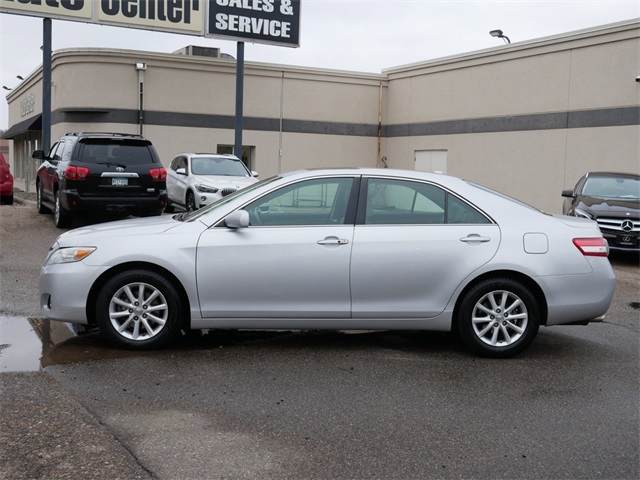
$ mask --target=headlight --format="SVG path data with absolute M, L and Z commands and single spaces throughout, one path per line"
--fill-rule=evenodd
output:
M 593 219 L 593 216 L 586 212 L 580 209 L 575 209 L 574 212 L 574 216 L 591 220 Z
M 47 265 L 59 264 L 77 262 L 82 260 L 87 257 L 96 250 L 96 247 L 70 247 L 66 248 L 62 248 L 52 251 L 46 259 L 44 263 Z
M 205 193 L 217 193 L 219 189 L 217 188 L 204 185 L 200 184 L 202 185 L 196 185 L 196 188 L 198 192 Z

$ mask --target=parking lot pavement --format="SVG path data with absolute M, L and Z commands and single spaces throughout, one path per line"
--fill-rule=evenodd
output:
M 125 447 L 61 385 L 49 375 L 43 372 L 27 373 L 1 373 L 0 379 L 0 478 L 16 480 L 29 479 L 148 479 L 152 478 Z
M 640 271 L 636 257 L 611 256 L 619 283 L 606 322 L 587 326 L 543 328 L 530 348 L 512 360 L 488 360 L 470 355 L 452 335 L 423 332 L 371 332 L 352 336 L 338 332 L 213 332 L 198 339 L 186 339 L 170 349 L 141 355 L 118 351 L 112 356 L 99 335 L 91 334 L 58 346 L 51 356 L 60 362 L 35 373 L 0 373 L 0 479 L 206 479 L 210 478 L 311 479 L 515 478 L 524 479 L 576 478 L 634 480 L 640 477 L 639 356 Z M 2 306 L 29 317 L 37 305 L 37 266 L 56 233 L 49 218 L 21 216 L 11 225 L 8 213 L 0 224 L 0 281 L 3 288 Z M 20 241 L 17 228 L 26 233 L 22 247 L 7 255 L 6 246 Z

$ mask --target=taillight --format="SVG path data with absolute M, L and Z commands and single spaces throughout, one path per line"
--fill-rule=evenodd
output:
M 65 171 L 65 175 L 68 180 L 85 180 L 89 173 L 89 169 L 85 167 L 68 166 Z
M 583 255 L 588 256 L 592 256 L 607 257 L 609 253 L 609 248 L 606 239 L 602 238 L 574 238 L 573 241 L 574 245 L 580 250 Z
M 149 172 L 151 176 L 153 181 L 166 181 L 167 175 L 165 168 L 159 168 L 155 169 L 150 169 Z

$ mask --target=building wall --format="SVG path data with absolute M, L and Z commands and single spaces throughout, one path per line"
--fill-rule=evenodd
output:
M 329 166 L 382 166 L 413 169 L 417 150 L 446 150 L 448 173 L 484 184 L 551 212 L 561 211 L 560 190 L 572 187 L 581 175 L 590 170 L 640 171 L 640 83 L 634 81 L 640 70 L 640 21 L 632 21 L 385 70 L 379 75 L 255 63 L 245 64 L 243 145 L 253 147 L 252 169 L 258 171 L 263 178 L 282 171 Z M 139 80 L 144 79 L 144 135 L 153 141 L 165 165 L 182 151 L 216 151 L 220 145 L 234 145 L 235 87 L 235 61 L 135 51 L 83 49 L 56 52 L 53 59 L 52 142 L 66 132 L 83 130 L 138 133 Z M 36 71 L 8 96 L 11 125 L 28 123 L 41 113 L 41 70 Z M 38 132 L 29 130 L 14 137 L 18 151 L 26 151 L 39 144 Z M 20 105 L 29 94 L 36 98 L 33 112 L 21 116 Z M 143 73 L 135 69 L 139 62 L 147 64 Z
M 560 213 L 562 204 L 561 190 L 573 187 L 579 178 L 588 170 L 610 170 L 640 173 L 640 131 L 638 116 L 640 101 L 640 84 L 634 80 L 640 71 L 640 36 L 637 22 L 632 26 L 620 26 L 522 45 L 506 46 L 501 51 L 479 52 L 463 56 L 388 70 L 389 104 L 385 117 L 385 154 L 391 167 L 414 169 L 415 152 L 422 150 L 448 150 L 448 173 L 466 178 L 506 193 L 549 212 Z

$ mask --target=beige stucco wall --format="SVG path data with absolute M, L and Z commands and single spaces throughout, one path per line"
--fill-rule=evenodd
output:
M 448 150 L 448 173 L 482 183 L 551 212 L 560 212 L 560 190 L 571 187 L 586 170 L 640 171 L 640 127 L 636 125 L 547 129 L 538 125 L 529 130 L 402 136 L 409 126 L 441 122 L 458 122 L 499 119 L 508 125 L 511 117 L 583 112 L 640 106 L 640 83 L 634 80 L 640 73 L 640 22 L 629 21 L 614 25 L 384 70 L 379 75 L 247 62 L 245 69 L 244 118 L 264 121 L 262 129 L 245 128 L 242 144 L 255 147 L 252 167 L 264 177 L 281 171 L 328 166 L 377 166 L 379 146 L 390 167 L 413 169 L 416 150 Z M 235 114 L 235 61 L 133 51 L 84 49 L 55 52 L 53 64 L 52 110 L 136 110 L 138 105 L 138 62 L 147 63 L 144 79 L 145 111 L 168 113 L 175 126 L 144 124 L 144 134 L 153 141 L 165 165 L 180 151 L 215 151 L 218 145 L 234 144 L 234 128 L 185 126 L 179 123 L 196 115 L 214 115 L 232 119 Z M 41 68 L 8 95 L 10 126 L 41 113 Z M 97 122 L 57 123 L 52 126 L 52 142 L 68 131 L 113 131 L 138 134 L 138 124 Z M 386 127 L 401 127 L 379 141 L 376 134 L 382 94 L 382 124 Z M 34 111 L 25 117 L 20 115 L 20 104 L 27 94 L 35 97 Z M 280 120 L 313 132 L 276 131 Z

